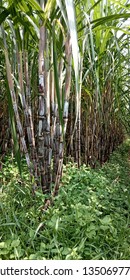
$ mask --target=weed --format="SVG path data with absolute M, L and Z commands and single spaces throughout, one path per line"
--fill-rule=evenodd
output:
M 9 156 L 4 159 L 2 171 L 0 176 L 2 183 L 0 194 L 0 259 L 71 259 L 75 260 L 80 259 L 130 259 L 130 191 L 129 187 L 130 183 L 129 169 L 128 152 L 130 149 L 130 143 L 128 142 L 121 146 L 117 151 L 113 153 L 109 161 L 101 168 L 94 170 L 83 165 L 79 170 L 74 164 L 69 164 L 64 167 L 64 174 L 59 194 L 55 199 L 53 207 L 48 209 L 45 214 L 41 213 L 41 207 L 44 202 L 44 198 L 40 190 L 37 191 L 36 196 L 32 196 L 30 182 L 25 163 L 23 160 L 24 171 L 22 181 L 20 178 L 16 164 Z

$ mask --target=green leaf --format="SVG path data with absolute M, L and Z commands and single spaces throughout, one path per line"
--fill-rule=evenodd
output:
M 100 220 L 103 225 L 109 225 L 111 222 L 112 221 L 110 216 L 108 215 L 107 215 L 102 219 Z
M 51 12 L 55 9 L 56 4 L 56 0 L 48 0 L 46 4 L 44 12 L 45 18 L 46 21 L 50 16 Z
M 0 242 L 0 249 L 7 248 L 7 246 L 5 242 Z
M 14 248 L 19 246 L 20 242 L 20 240 L 18 238 L 17 240 L 13 240 L 11 244 L 11 247 L 15 247 Z
M 55 32 L 55 24 L 53 24 L 53 55 L 54 71 L 55 85 L 56 89 L 56 93 L 58 106 L 59 116 L 60 122 L 62 126 L 62 131 L 63 129 L 63 114 L 61 105 L 60 100 L 60 94 L 59 79 L 57 65 L 58 67 L 57 51 L 56 43 Z
M 0 14 L 0 26 L 2 24 L 9 15 L 10 13 L 10 9 L 3 9 L 5 10 L 1 13 Z
M 128 19 L 130 17 L 130 13 L 124 13 L 122 14 L 115 14 L 108 16 L 96 19 L 96 20 L 91 21 L 91 24 L 93 24 L 92 28 L 96 28 L 97 26 L 102 25 L 110 21 L 119 19 L 123 18 L 121 19 Z
M 35 238 L 40 229 L 44 226 L 44 223 L 42 221 L 38 226 L 35 232 L 34 238 Z
M 77 121 L 79 109 L 79 75 L 79 58 L 80 58 L 78 42 L 77 30 L 76 21 L 75 9 L 74 2 L 73 0 L 65 0 L 66 8 L 68 19 L 68 23 L 71 39 L 72 46 L 72 50 L 74 65 L 75 78 L 76 92 L 76 123 Z

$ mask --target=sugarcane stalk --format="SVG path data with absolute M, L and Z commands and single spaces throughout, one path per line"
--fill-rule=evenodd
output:
M 30 140 L 29 144 L 30 148 L 31 157 L 33 162 L 34 168 L 34 173 L 35 179 L 39 185 L 38 175 L 39 171 L 38 162 L 38 157 L 36 149 L 35 137 L 34 132 L 33 115 L 32 111 L 31 96 L 30 79 L 29 75 L 28 58 L 28 51 L 26 50 L 24 50 L 24 72 L 25 78 L 26 96 L 26 102 L 28 110 L 28 118 L 29 124 L 28 133 L 28 137 Z M 30 138 L 29 136 L 30 134 Z
M 57 152 L 58 152 L 56 168 L 56 176 L 54 189 L 52 195 L 55 196 L 58 194 L 59 186 L 61 177 L 62 177 L 63 162 L 64 150 L 64 139 L 66 132 L 68 120 L 69 106 L 70 91 L 71 83 L 71 79 L 72 61 L 72 49 L 70 35 L 68 34 L 65 44 L 66 65 L 66 70 L 65 85 L 64 102 L 63 115 L 64 125 L 64 129 L 62 132 L 62 128 L 60 124 L 57 124 L 57 126 L 56 135 L 59 141 L 59 147 L 56 147 Z M 57 142 L 58 144 L 58 141 Z
M 4 50 L 6 65 L 7 78 L 10 92 L 12 103 L 16 120 L 17 128 L 19 133 L 20 139 L 25 156 L 27 164 L 28 167 L 30 172 L 31 178 L 33 178 L 33 169 L 32 162 L 31 162 L 27 147 L 25 140 L 23 128 L 21 123 L 19 114 L 15 91 L 14 88 L 14 84 L 11 72 L 11 67 L 9 59 L 7 47 L 6 40 L 3 28 L 2 29 L 3 36 L 4 42 Z

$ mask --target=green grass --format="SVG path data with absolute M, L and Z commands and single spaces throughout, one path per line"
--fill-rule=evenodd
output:
M 5 157 L 0 178 L 2 185 L 0 189 L 0 258 L 3 259 L 118 259 L 130 259 L 130 164 L 129 159 L 130 143 L 128 140 L 115 152 L 111 156 L 109 161 L 101 168 L 94 170 L 88 167 L 82 166 L 79 171 L 75 165 L 69 164 L 64 167 L 64 174 L 59 194 L 55 199 L 54 206 L 48 210 L 43 215 L 41 208 L 44 202 L 44 197 L 39 190 L 35 196 L 32 195 L 30 182 L 25 163 L 23 162 L 23 178 L 21 181 L 15 161 L 9 157 Z

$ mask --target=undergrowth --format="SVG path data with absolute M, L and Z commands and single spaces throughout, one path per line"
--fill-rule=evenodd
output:
M 10 156 L 5 157 L 0 176 L 1 183 L 0 194 L 0 258 L 4 260 L 9 259 L 70 259 L 74 260 L 83 259 L 130 259 L 130 163 L 128 158 L 128 154 L 130 149 L 130 142 L 128 141 L 117 149 L 117 151 L 112 154 L 109 161 L 101 168 L 93 170 L 90 167 L 82 166 L 79 171 L 74 164 L 67 164 L 64 168 L 64 173 L 59 194 L 55 199 L 54 206 L 44 213 L 40 212 L 44 202 L 44 196 L 39 189 L 33 197 L 30 183 L 25 162 L 23 160 L 23 178 L 21 179 L 19 175 L 16 163 Z

